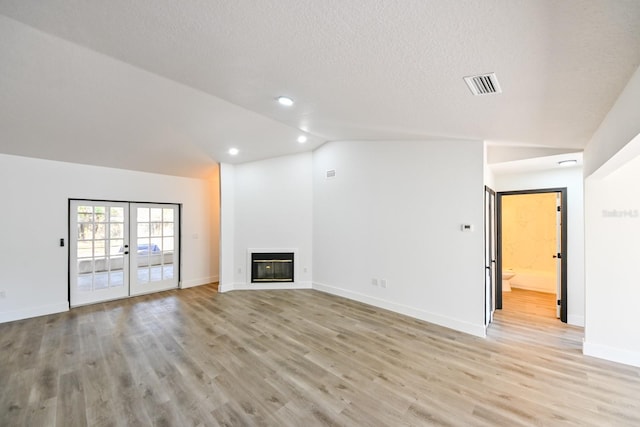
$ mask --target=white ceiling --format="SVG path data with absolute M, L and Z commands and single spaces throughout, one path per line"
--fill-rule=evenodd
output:
M 567 169 L 572 168 L 582 168 L 583 164 L 583 152 L 573 153 L 545 156 L 543 157 L 532 157 L 509 161 L 491 164 L 490 169 L 495 176 L 542 171 Z M 576 160 L 575 165 L 564 166 L 558 163 L 570 160 Z
M 313 148 L 328 140 L 465 138 L 490 141 L 495 146 L 549 147 L 551 153 L 583 149 L 640 62 L 640 1 L 634 0 L 475 0 L 328 0 L 194 1 L 158 0 L 0 0 L 0 13 L 11 19 L 0 19 L 0 109 L 3 132 L 12 136 L 12 142 L 0 141 L 0 152 L 195 176 L 213 161 L 244 162 Z M 474 98 L 462 80 L 465 75 L 495 71 L 504 93 Z M 297 100 L 295 106 L 287 109 L 273 101 L 281 93 Z M 307 131 L 311 139 L 304 147 L 294 142 L 301 129 Z M 155 160 L 138 155 L 121 156 L 124 149 L 145 153 L 155 150 Z M 233 144 L 242 151 L 234 160 L 224 153 Z M 62 148 L 56 151 L 42 142 L 46 135 Z M 81 153 L 80 144 L 99 147 L 96 152 Z M 59 97 L 70 97 L 72 101 L 58 106 Z

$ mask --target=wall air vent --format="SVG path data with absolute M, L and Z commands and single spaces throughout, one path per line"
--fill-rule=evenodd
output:
M 495 73 L 488 73 L 484 74 L 464 77 L 465 82 L 473 94 L 477 96 L 482 95 L 500 93 L 502 92 Z
M 327 179 L 331 178 L 335 178 L 336 174 L 335 168 L 331 170 L 327 170 L 326 173 L 326 177 Z

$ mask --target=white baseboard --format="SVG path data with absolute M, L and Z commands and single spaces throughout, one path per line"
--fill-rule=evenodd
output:
M 312 289 L 312 282 L 288 282 L 286 283 L 242 283 L 224 284 L 220 284 L 218 291 L 220 292 L 224 292 L 236 290 L 275 290 L 298 289 Z
M 486 337 L 486 330 L 485 326 L 481 324 L 477 325 L 461 321 L 436 314 L 412 307 L 369 296 L 348 290 L 330 286 L 325 284 L 314 282 L 313 289 L 342 297 L 385 309 L 455 330 L 483 338 Z
M 234 283 L 226 283 L 228 284 L 219 283 L 218 290 L 219 293 L 225 293 L 223 292 L 233 291 L 235 286 Z
M 583 327 L 585 323 L 583 315 L 568 315 L 567 318 L 567 323 L 571 325 Z
M 209 276 L 211 277 L 204 278 L 187 280 L 183 280 L 180 289 L 184 289 L 192 287 L 197 286 L 218 282 L 219 278 L 219 276 Z
M 611 347 L 599 344 L 591 343 L 585 341 L 583 344 L 583 354 L 589 356 L 595 357 L 615 362 L 633 366 L 640 367 L 640 352 L 630 351 L 629 350 Z
M 29 308 L 25 309 L 6 312 L 0 312 L 0 323 L 2 323 L 36 317 L 69 311 L 69 304 L 66 300 L 64 303 L 53 304 L 49 305 Z

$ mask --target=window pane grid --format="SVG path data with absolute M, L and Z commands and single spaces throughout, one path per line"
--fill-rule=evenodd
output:
M 137 226 L 138 264 L 138 281 L 145 282 L 173 279 L 174 221 L 174 208 L 143 208 L 139 207 L 136 214 L 138 222 Z
M 91 291 L 124 285 L 123 257 L 124 243 L 124 208 L 120 207 L 94 206 L 77 206 L 78 233 L 77 246 L 78 271 L 83 277 L 77 284 L 85 290 Z

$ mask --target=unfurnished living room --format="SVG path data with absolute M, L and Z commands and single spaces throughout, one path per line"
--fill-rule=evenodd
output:
M 0 426 L 432 426 L 640 426 L 640 245 L 640 2 L 635 0 L 383 0 L 150 1 L 0 0 Z

